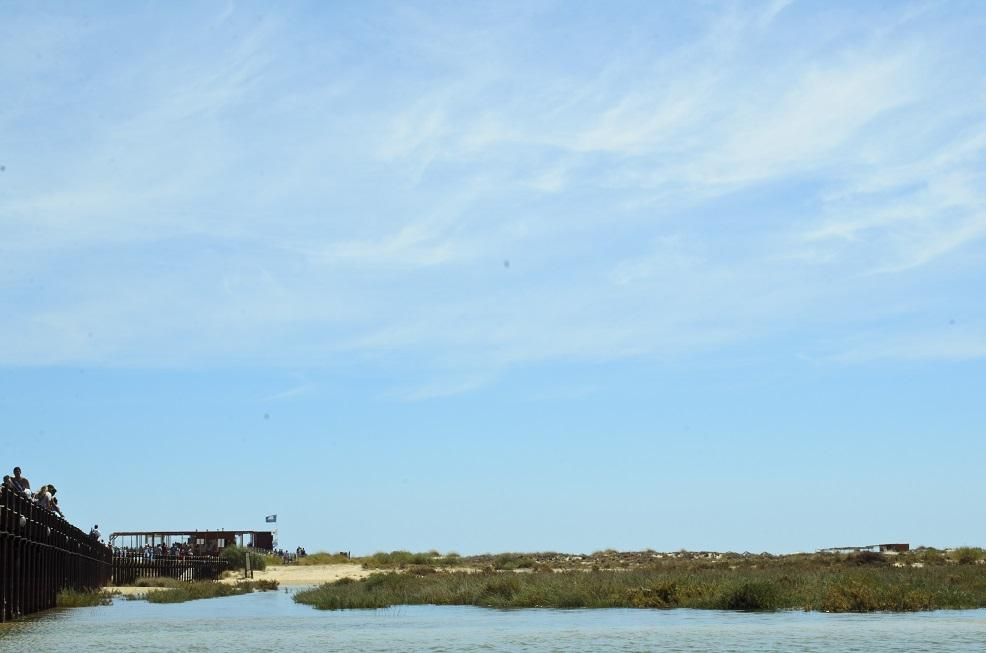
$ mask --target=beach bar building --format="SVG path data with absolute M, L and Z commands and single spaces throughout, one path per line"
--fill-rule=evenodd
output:
M 163 544 L 170 546 L 174 544 L 189 545 L 196 555 L 217 555 L 227 546 L 236 545 L 270 552 L 274 547 L 274 531 L 236 530 L 213 530 L 159 531 L 125 531 L 111 533 L 109 541 L 110 545 L 118 548 L 137 550 L 149 545 L 153 547 Z

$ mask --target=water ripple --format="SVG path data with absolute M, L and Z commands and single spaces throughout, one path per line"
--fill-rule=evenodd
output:
M 280 650 L 306 653 L 418 651 L 433 653 L 486 652 L 490 651 L 545 653 L 579 651 L 661 653 L 770 651 L 775 652 L 835 653 L 932 652 L 982 652 L 986 641 L 986 610 L 905 614 L 837 615 L 794 612 L 763 614 L 685 610 L 491 610 L 469 607 L 408 606 L 372 611 L 321 612 L 294 603 L 286 593 L 275 592 L 170 605 L 118 600 L 110 607 L 54 611 L 32 619 L 0 627 L 0 649 L 71 653 L 244 652 Z

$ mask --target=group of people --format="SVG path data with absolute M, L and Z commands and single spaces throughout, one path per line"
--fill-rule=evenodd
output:
M 304 547 L 297 547 L 294 553 L 290 553 L 286 550 L 282 549 L 274 549 L 270 554 L 281 558 L 283 564 L 289 564 L 296 561 L 299 558 L 307 556 L 307 553 Z
M 13 475 L 4 475 L 3 480 L 3 488 L 23 496 L 37 505 L 58 515 L 62 520 L 66 518 L 59 505 L 57 495 L 57 488 L 52 484 L 44 484 L 35 490 L 32 490 L 31 484 L 27 477 L 23 476 L 21 467 L 13 467 Z M 89 534 L 90 538 L 97 542 L 101 542 L 101 536 L 98 525 L 94 525 Z
M 173 542 L 169 544 L 162 542 L 154 545 L 147 544 L 143 547 L 114 547 L 114 556 L 125 558 L 143 558 L 149 560 L 172 557 L 181 559 L 192 556 L 209 555 L 218 555 L 218 550 L 208 550 L 196 543 L 185 543 Z
M 4 475 L 3 480 L 3 486 L 9 490 L 22 495 L 36 503 L 41 507 L 51 511 L 65 520 L 65 516 L 60 507 L 56 496 L 57 490 L 53 484 L 45 484 L 33 491 L 29 480 L 23 475 L 20 467 L 14 467 L 12 476 Z

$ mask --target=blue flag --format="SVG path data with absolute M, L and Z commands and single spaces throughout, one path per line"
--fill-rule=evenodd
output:
M 274 515 L 270 515 L 266 516 L 265 521 L 268 523 L 276 523 L 277 519 L 277 515 L 275 513 Z

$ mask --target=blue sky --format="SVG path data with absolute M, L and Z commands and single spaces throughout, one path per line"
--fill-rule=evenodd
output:
M 461 551 L 629 548 L 793 551 L 886 540 L 935 545 L 983 544 L 986 350 L 986 13 L 980 3 L 573 3 L 1 3 L 0 24 L 0 466 L 21 465 L 33 483 L 54 482 L 68 517 L 103 529 L 264 528 L 263 515 L 278 513 L 282 545 L 363 553 L 399 548 Z

